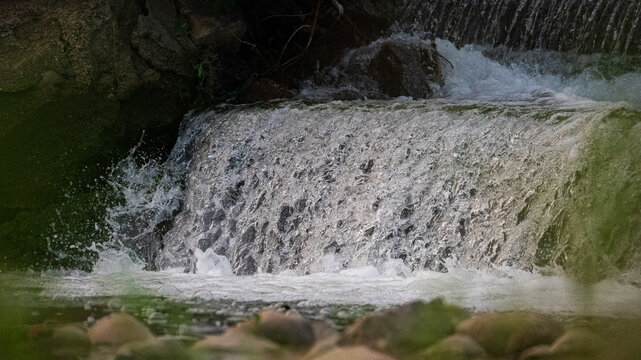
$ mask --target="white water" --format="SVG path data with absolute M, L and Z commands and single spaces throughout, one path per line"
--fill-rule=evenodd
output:
M 445 78 L 444 86 L 439 88 L 437 84 L 431 84 L 436 90 L 434 97 L 450 100 L 470 100 L 499 102 L 503 103 L 516 101 L 557 104 L 590 101 L 626 102 L 637 108 L 641 108 L 641 73 L 620 71 L 613 77 L 602 74 L 603 63 L 613 63 L 622 62 L 622 58 L 608 58 L 599 54 L 578 56 L 545 50 L 540 50 L 525 52 L 509 51 L 476 45 L 466 45 L 459 49 L 449 40 L 436 39 L 437 50 L 450 64 L 443 63 Z M 354 89 L 352 84 L 342 84 L 339 80 L 338 88 L 310 84 L 301 91 L 300 98 L 327 100 L 336 90 Z M 420 35 L 402 33 L 398 33 L 378 40 L 362 49 L 374 49 L 380 42 L 393 41 L 418 44 L 431 43 Z M 335 81 L 343 78 L 350 59 L 355 51 L 348 51 L 341 62 L 335 67 L 326 70 L 325 75 Z M 485 56 L 485 52 L 498 54 L 492 58 Z M 632 67 L 641 72 L 641 63 Z M 622 65 L 610 65 L 614 67 Z
M 54 277 L 45 279 L 44 296 L 67 299 L 100 296 L 146 295 L 161 296 L 178 301 L 198 299 L 206 301 L 219 300 L 278 302 L 292 302 L 300 306 L 310 306 L 334 304 L 370 304 L 379 307 L 385 307 L 413 300 L 429 300 L 440 297 L 452 303 L 477 311 L 526 309 L 561 315 L 587 315 L 633 317 L 639 316 L 641 309 L 641 289 L 608 281 L 603 281 L 591 287 L 584 286 L 561 275 L 546 276 L 504 267 L 482 270 L 461 269 L 452 265 L 448 273 L 421 271 L 406 276 L 390 275 L 371 267 L 344 270 L 339 272 L 321 272 L 305 276 L 299 276 L 286 272 L 279 274 L 260 274 L 242 277 L 220 274 L 226 272 L 222 268 L 216 276 L 212 268 L 205 274 L 188 274 L 171 270 L 156 272 L 133 270 L 109 273 L 99 272 Z
M 641 109 L 641 73 L 626 73 L 609 80 L 591 68 L 584 69 L 581 73 L 573 75 L 561 75 L 542 70 L 544 68 L 562 68 L 567 66 L 563 61 L 551 55 L 547 57 L 539 52 L 523 55 L 519 61 L 504 65 L 483 55 L 483 47 L 467 45 L 458 50 L 450 41 L 436 39 L 438 51 L 452 63 L 452 67 L 446 66 L 445 84 L 441 90 L 439 95 L 445 98 L 457 100 L 510 101 L 544 101 L 556 103 L 572 103 L 583 100 L 606 101 L 614 102 L 623 101 Z M 537 64 L 529 60 L 536 56 L 546 58 L 547 64 Z
M 272 302 L 295 301 L 305 304 L 369 304 L 387 306 L 418 299 L 425 300 L 442 297 L 451 302 L 477 311 L 492 310 L 531 309 L 552 313 L 577 315 L 638 316 L 641 312 L 641 289 L 611 281 L 604 281 L 589 287 L 577 283 L 561 274 L 547 275 L 503 267 L 484 269 L 465 269 L 450 263 L 447 273 L 424 271 L 411 272 L 399 259 L 383 262 L 377 269 L 373 266 L 345 269 L 331 256 L 323 256 L 312 266 L 310 275 L 299 275 L 286 271 L 276 274 L 260 273 L 242 277 L 232 275 L 230 261 L 210 250 L 195 252 L 196 273 L 184 273 L 182 268 L 155 272 L 143 271 L 144 262 L 121 250 L 107 248 L 98 250 L 100 258 L 92 273 L 53 277 L 46 285 L 43 295 L 60 297 L 115 296 L 133 294 L 159 295 L 178 300 L 198 298 L 206 300 L 223 299 Z M 505 65 L 485 57 L 479 48 L 467 46 L 457 50 L 449 41 L 437 40 L 438 49 L 454 66 L 446 73 L 445 84 L 437 93 L 448 101 L 471 100 L 493 103 L 515 102 L 545 104 L 576 104 L 594 101 L 623 101 L 641 108 L 641 73 L 628 73 L 607 81 L 587 71 L 575 76 L 564 76 L 541 72 L 523 63 Z M 147 215 L 143 227 L 157 224 L 178 207 L 176 199 L 182 191 L 154 165 L 133 166 L 128 162 L 120 181 L 130 185 L 153 178 L 160 179 L 159 184 L 152 192 L 132 186 L 123 188 L 126 202 L 110 213 L 117 234 L 126 232 L 119 228 L 117 217 L 137 211 Z

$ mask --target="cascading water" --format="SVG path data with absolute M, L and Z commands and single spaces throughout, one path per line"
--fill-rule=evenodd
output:
M 582 53 L 612 53 L 636 55 L 641 54 L 641 3 L 636 0 L 600 0 L 596 1 L 574 0 L 407 0 L 397 9 L 397 30 L 414 32 L 419 31 L 428 32 L 437 37 L 445 38 L 459 45 L 474 43 L 496 46 L 503 45 L 514 49 L 527 50 L 539 48 L 562 51 L 576 51 Z
M 226 109 L 191 116 L 184 126 L 184 134 L 164 167 L 173 170 L 172 184 L 184 183 L 185 191 L 171 190 L 160 196 L 171 200 L 153 208 L 154 220 L 161 214 L 166 230 L 157 231 L 158 219 L 121 242 L 142 245 L 149 268 L 180 268 L 192 272 L 204 267 L 204 261 L 229 262 L 234 273 L 241 275 L 292 270 L 299 274 L 372 265 L 381 270 L 394 261 L 398 273 L 421 269 L 444 270 L 447 259 L 456 258 L 459 266 L 481 268 L 494 264 L 526 269 L 559 265 L 578 275 L 594 277 L 621 276 L 636 281 L 639 238 L 636 231 L 637 205 L 619 199 L 621 192 L 637 199 L 638 167 L 635 160 L 639 115 L 632 107 L 639 104 L 638 73 L 627 73 L 610 80 L 595 77 L 587 70 L 573 77 L 535 71 L 528 63 L 505 65 L 484 56 L 480 48 L 468 47 L 459 50 L 447 41 L 437 40 L 438 49 L 453 64 L 439 93 L 445 100 L 415 102 L 401 101 L 317 104 L 312 106 L 296 103 Z M 111 218 L 118 220 L 126 208 L 131 219 L 141 222 L 140 196 L 126 196 L 125 206 L 111 209 Z M 602 208 L 626 217 L 622 220 L 610 219 L 589 209 L 597 198 Z M 629 105 L 588 100 L 628 100 Z M 174 218 L 169 217 L 181 203 L 181 212 Z M 136 170 L 142 175 L 150 168 L 148 164 Z M 159 184 L 143 176 L 140 183 Z M 421 41 L 399 35 L 403 41 Z M 154 186 L 153 195 L 164 188 Z M 156 233 L 149 245 L 149 233 Z M 119 223 L 117 234 L 124 235 Z M 151 177 L 158 179 L 157 169 Z
M 91 247 L 101 256 L 92 274 L 72 274 L 65 282 L 51 281 L 44 292 L 58 296 L 111 296 L 138 292 L 184 299 L 191 298 L 387 305 L 438 296 L 478 310 L 524 308 L 575 314 L 628 315 L 637 312 L 641 291 L 631 284 L 639 281 L 641 258 L 641 112 L 641 64 L 633 57 L 548 51 L 540 48 L 621 54 L 639 54 L 640 5 L 633 1 L 407 1 L 399 11 L 398 32 L 347 54 L 345 61 L 318 72 L 320 82 L 311 81 L 296 101 L 239 106 L 226 106 L 186 116 L 176 146 L 165 163 L 139 161 L 134 152 L 116 167 L 110 182 L 120 202 L 106 211 L 111 241 Z M 355 85 L 346 58 L 355 54 L 364 58 L 384 42 L 431 46 L 430 33 L 450 40 L 435 39 L 436 47 L 446 61 L 443 76 L 430 85 L 436 99 L 416 101 L 408 97 L 371 101 L 368 92 L 359 92 L 357 102 L 329 101 L 337 92 Z M 601 282 L 588 290 L 573 280 L 573 276 Z M 422 36 L 408 36 L 411 29 Z M 575 294 L 591 294 L 583 300 Z

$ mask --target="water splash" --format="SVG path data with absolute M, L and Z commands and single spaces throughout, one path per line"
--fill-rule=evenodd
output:
M 609 77 L 598 70 L 605 65 L 600 64 L 599 56 L 595 55 L 590 59 L 584 59 L 581 66 L 574 64 L 575 58 L 567 58 L 561 54 L 548 51 L 537 51 L 517 53 L 508 52 L 491 55 L 495 50 L 487 47 L 468 45 L 458 49 L 449 41 L 437 39 L 438 51 L 454 65 L 446 70 L 445 83 L 438 95 L 444 98 L 462 100 L 552 102 L 550 103 L 576 102 L 582 99 L 598 101 L 624 101 L 641 109 L 641 72 L 624 72 L 616 71 Z

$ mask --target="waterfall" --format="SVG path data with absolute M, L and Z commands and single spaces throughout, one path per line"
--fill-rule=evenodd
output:
M 397 30 L 430 32 L 435 36 L 445 38 L 459 45 L 472 43 L 496 46 L 503 45 L 513 49 L 526 50 L 540 48 L 561 51 L 572 51 L 582 53 L 609 53 L 637 55 L 641 54 L 641 3 L 637 0 L 408 0 L 398 9 L 397 20 Z
M 559 53 L 525 52 L 516 56 L 522 62 L 506 64 L 484 56 L 486 48 L 468 46 L 458 49 L 450 42 L 437 39 L 438 50 L 452 63 L 437 94 L 441 99 L 417 101 L 408 100 L 337 102 L 310 104 L 306 101 L 245 106 L 228 106 L 186 116 L 176 147 L 165 164 L 124 161 L 113 182 L 122 193 L 123 203 L 110 209 L 108 219 L 118 243 L 134 250 L 150 269 L 178 268 L 190 272 L 206 269 L 243 275 L 292 271 L 301 274 L 374 266 L 378 272 L 403 274 L 424 269 L 444 271 L 452 260 L 464 268 L 488 269 L 499 265 L 530 271 L 542 268 L 557 268 L 589 278 L 617 277 L 635 281 L 641 250 L 640 228 L 641 169 L 638 164 L 639 140 L 640 73 L 624 73 L 607 80 L 588 66 L 579 73 L 556 71 L 569 65 Z M 542 58 L 553 71 L 544 71 L 530 65 Z M 402 34 L 384 41 L 423 41 Z M 310 87 L 300 95 L 305 96 L 321 90 Z
M 445 270 L 447 261 L 455 259 L 460 266 L 482 268 L 501 265 L 530 270 L 538 266 L 562 265 L 579 272 L 593 271 L 599 276 L 632 269 L 638 256 L 638 201 L 639 169 L 636 160 L 640 113 L 613 105 L 590 103 L 566 105 L 542 104 L 493 104 L 473 102 L 451 103 L 433 100 L 409 103 L 381 102 L 323 104 L 311 106 L 298 103 L 207 112 L 193 117 L 189 123 L 200 131 L 173 151 L 184 155 L 189 147 L 190 157 L 172 156 L 166 167 L 188 169 L 184 175 L 185 191 L 175 193 L 184 205 L 162 240 L 160 253 L 152 259 L 157 268 L 183 268 L 193 272 L 204 253 L 227 257 L 236 275 L 291 270 L 300 273 L 343 269 L 371 265 L 380 269 L 397 260 L 397 271 L 428 269 Z

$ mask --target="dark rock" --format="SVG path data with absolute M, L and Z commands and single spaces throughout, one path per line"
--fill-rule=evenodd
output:
M 250 226 L 250 227 L 246 229 L 246 231 L 242 234 L 241 239 L 243 243 L 253 243 L 256 238 L 257 233 L 255 228 L 254 226 Z
M 430 83 L 443 84 L 442 64 L 444 60 L 438 52 L 434 43 L 427 45 L 423 42 L 394 39 L 376 41 L 369 45 L 354 50 L 346 56 L 337 67 L 339 74 L 329 73 L 324 81 L 335 87 L 342 88 L 348 85 L 358 90 L 369 98 L 384 98 L 404 96 L 410 96 L 416 98 L 430 98 L 433 93 Z M 366 170 L 368 165 L 364 165 Z
M 375 231 L 375 226 L 373 226 L 365 230 L 363 234 L 368 237 L 371 237 Z
M 229 209 L 233 206 L 237 204 L 241 196 L 243 191 L 242 189 L 244 185 L 244 181 L 241 181 L 234 186 L 227 188 L 222 200 L 222 205 L 224 209 Z
M 146 0 L 145 3 L 147 14 L 143 15 L 149 15 L 157 19 L 168 31 L 173 32 L 175 28 L 176 22 L 176 12 L 175 5 L 173 0 Z
M 138 23 L 136 28 L 132 34 L 132 45 L 137 49 L 139 54 L 156 68 L 165 71 L 171 71 L 177 74 L 188 78 L 192 76 L 194 59 L 190 57 L 188 52 L 176 39 L 175 35 L 168 30 L 159 19 L 153 16 L 149 16 L 140 15 L 138 18 Z
M 218 224 L 224 220 L 226 219 L 226 214 L 224 210 L 222 209 L 220 209 L 216 211 L 212 218 L 212 222 L 217 225 Z
M 363 173 L 364 174 L 369 174 L 373 168 L 374 162 L 371 158 L 370 160 L 369 160 L 365 163 L 360 165 L 359 168 Z
M 251 82 L 236 100 L 242 103 L 249 103 L 279 99 L 289 99 L 295 96 L 295 92 L 284 84 L 268 78 L 260 78 Z
M 368 71 L 377 83 L 380 90 L 383 94 L 393 97 L 404 96 L 411 96 L 417 98 L 430 98 L 433 92 L 429 86 L 429 82 L 443 82 L 439 79 L 441 75 L 437 55 L 434 49 L 417 47 L 406 44 L 386 43 L 378 51 L 369 64 Z
M 190 35 L 195 44 L 199 46 L 208 45 L 215 45 L 219 49 L 223 49 L 224 53 L 236 52 L 241 43 L 240 40 L 244 37 L 247 27 L 243 20 L 233 17 L 226 17 L 216 16 L 208 17 L 202 16 L 193 12 L 189 12 L 184 15 L 189 24 L 191 32 Z
M 243 276 L 246 275 L 252 275 L 256 273 L 258 269 L 257 263 L 253 256 L 250 253 L 248 249 L 244 249 L 246 250 L 241 251 L 235 260 L 234 266 L 235 274 Z
M 277 225 L 278 230 L 281 232 L 285 232 L 289 230 L 289 226 L 288 219 L 293 215 L 294 211 L 294 210 L 291 206 L 287 205 L 283 205 L 280 212 L 279 219 Z
M 230 219 L 228 223 L 229 223 L 229 230 L 228 228 L 229 235 L 230 237 L 234 237 L 236 233 L 237 229 L 237 220 L 233 219 Z

